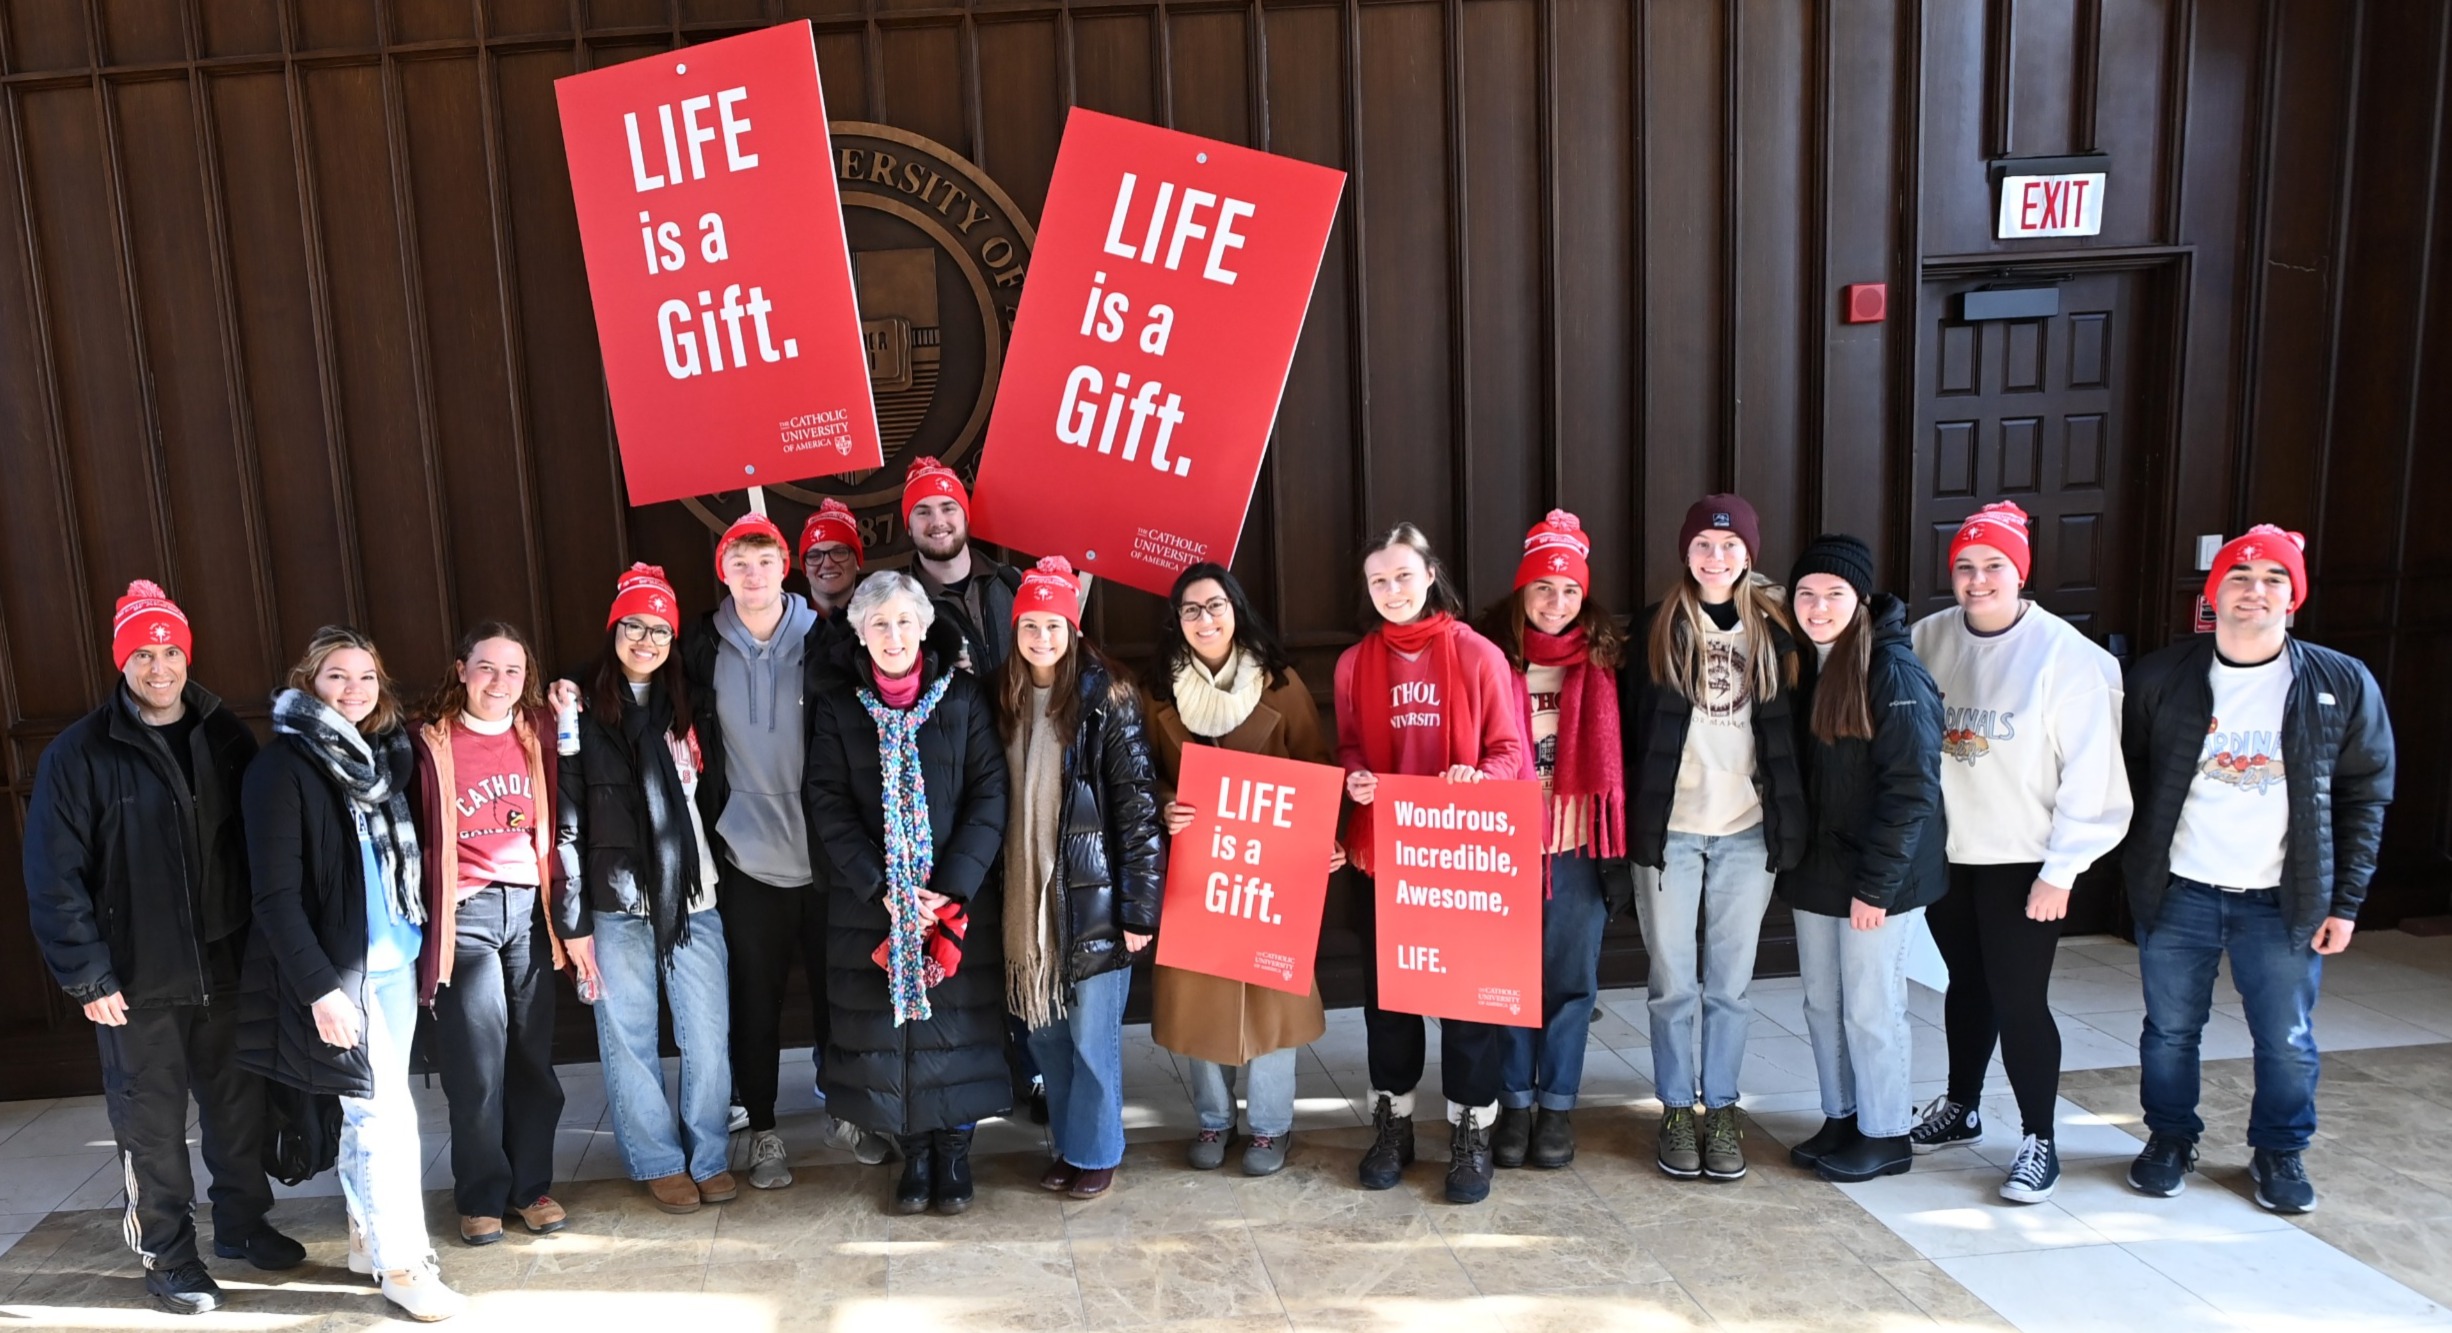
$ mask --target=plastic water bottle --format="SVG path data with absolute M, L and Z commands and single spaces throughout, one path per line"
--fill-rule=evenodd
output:
M 578 754 L 581 750 L 579 727 L 580 707 L 575 699 L 557 709 L 557 750 L 560 755 L 569 756 Z

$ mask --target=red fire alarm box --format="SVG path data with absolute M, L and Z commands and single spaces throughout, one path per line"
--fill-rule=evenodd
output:
M 1844 322 L 1853 324 L 1882 322 L 1885 318 L 1887 302 L 1886 283 L 1859 283 L 1846 285 Z

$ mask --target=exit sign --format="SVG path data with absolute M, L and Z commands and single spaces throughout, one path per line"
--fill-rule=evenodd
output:
M 2098 172 L 2061 175 L 2010 175 L 2003 178 L 1995 237 L 2005 239 L 2099 235 L 2107 174 Z

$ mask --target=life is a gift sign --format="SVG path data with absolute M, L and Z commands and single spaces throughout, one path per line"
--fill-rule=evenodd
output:
M 1203 745 L 1187 745 L 1182 753 L 1177 800 L 1195 807 L 1194 821 L 1172 840 L 1156 961 L 1165 966 L 1301 994 L 1310 993 L 1343 783 L 1339 768 Z
M 810 25 L 804 20 L 556 80 L 556 91 L 585 262 L 628 495 L 634 505 L 876 467 L 882 456 Z
M 1513 1026 L 1541 1026 L 1542 833 L 1541 786 L 1536 780 L 1505 780 L 1458 783 L 1439 778 L 1379 774 L 1374 803 L 1375 972 L 1380 1007 L 1393 1011 Z
M 1068 556 L 1077 567 L 1163 596 L 1181 569 L 1200 560 L 1232 561 L 1345 179 L 1340 171 L 1075 107 L 1060 146 L 974 486 L 973 527 L 980 536 L 1013 549 Z

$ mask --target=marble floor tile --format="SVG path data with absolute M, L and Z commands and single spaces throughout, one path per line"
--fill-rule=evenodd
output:
M 1361 1218 L 1328 1225 L 1254 1227 L 1252 1232 L 1271 1282 L 1288 1313 L 1300 1324 L 1307 1310 L 1390 1300 L 1457 1300 L 1478 1294 L 1469 1276 L 1430 1219 L 1420 1215 L 1391 1218 Z
M 110 1176 L 108 1201 L 118 1197 L 120 1175 L 115 1154 L 108 1150 L 84 1150 L 61 1155 L 26 1157 L 9 1160 L 0 1171 L 0 1213 L 47 1213 L 60 1207 L 98 1174 Z
M 2452 1311 L 2297 1228 L 2285 1227 L 2277 1232 L 2227 1238 L 2216 1244 L 2164 1239 L 2127 1244 L 2127 1252 L 2232 1318 L 2275 1326 L 2331 1327 L 2385 1330 L 2452 1325 Z
M 904 1328 L 945 1327 L 1037 1329 L 1080 1327 L 1085 1318 L 1072 1255 L 1062 1240 L 973 1242 L 965 1238 L 965 1243 L 896 1244 L 887 1255 L 887 1292 Z
M 2103 1245 L 2109 1240 L 2056 1202 L 2024 1206 L 2010 1204 L 1998 1198 L 1999 1172 L 1987 1167 L 1958 1171 L 1922 1171 L 1838 1188 L 1925 1256 L 1933 1259 Z
M 49 1158 L 115 1150 L 115 1141 L 106 1110 L 99 1106 L 54 1105 L 25 1121 L 0 1144 L 0 1163 L 23 1158 Z
M 1912 1260 L 1871 1264 L 1872 1269 L 1934 1321 L 1949 1329 L 1969 1333 L 2014 1333 L 2015 1327 L 1929 1260 Z
M 1705 1312 L 1721 1325 L 1737 1328 L 1869 1328 L 1894 1329 L 1931 1325 L 1931 1316 L 1904 1292 L 1869 1265 L 1859 1262 L 1824 1264 L 1801 1262 L 1776 1272 L 1737 1276 L 1683 1277 L 1680 1282 Z
M 1100 1199 L 1079 1201 L 1050 1197 L 1057 1204 L 1064 1233 L 1074 1241 L 1203 1232 L 1241 1233 L 1246 1220 L 1234 1180 L 1241 1177 L 1238 1147 L 1231 1145 L 1226 1166 L 1215 1171 L 1193 1171 L 1184 1164 L 1184 1139 L 1155 1144 L 1135 1145 L 1129 1149 L 1113 1186 Z
M 1123 1327 L 1201 1319 L 1284 1318 L 1285 1312 L 1250 1232 L 1239 1226 L 1232 1229 L 1074 1240 L 1070 1248 L 1086 1324 L 1094 1328 Z
M 1934 1260 L 1936 1266 L 2022 1333 L 2103 1333 L 2108 1328 L 2149 1329 L 2156 1333 L 2240 1333 L 2237 1321 L 2118 1245 L 2074 1246 L 2028 1254 L 2000 1253 Z

